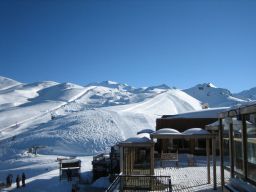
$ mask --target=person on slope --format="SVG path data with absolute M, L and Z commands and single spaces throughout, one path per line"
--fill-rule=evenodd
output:
M 20 183 L 21 179 L 19 175 L 17 175 L 16 180 L 16 187 L 19 188 L 20 188 Z
M 10 187 L 10 173 L 6 178 L 6 186 L 9 187 Z
M 26 184 L 25 183 L 26 177 L 24 171 L 22 174 L 22 187 L 25 187 Z

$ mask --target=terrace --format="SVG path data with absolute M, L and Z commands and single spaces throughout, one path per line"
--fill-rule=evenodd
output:
M 212 154 L 210 156 L 210 150 L 209 143 L 211 139 L 214 146 L 215 146 L 215 135 L 211 134 L 207 131 L 196 128 L 180 133 L 172 129 L 162 129 L 150 134 L 144 133 L 140 134 L 135 137 L 127 139 L 119 144 L 121 153 L 120 158 L 121 173 L 114 183 L 107 191 L 111 191 L 119 189 L 131 191 L 137 190 L 156 191 L 183 191 L 210 190 L 214 189 L 217 190 L 217 187 L 220 183 L 220 169 L 217 165 L 215 154 L 215 147 L 213 147 Z M 179 154 L 177 149 L 175 152 L 160 151 L 161 153 L 154 151 L 155 147 L 155 140 L 168 139 L 206 139 L 206 146 L 207 156 L 195 156 L 192 154 Z
M 210 182 L 208 181 L 207 162 L 207 158 L 204 156 L 195 156 L 194 158 L 197 163 L 193 166 L 189 166 L 189 154 L 179 154 L 179 166 L 176 166 L 176 162 L 169 160 L 171 161 L 166 160 L 161 166 L 161 160 L 156 160 L 154 164 L 154 175 L 146 174 L 142 174 L 148 172 L 143 172 L 142 171 L 140 175 L 138 170 L 135 171 L 136 175 L 132 174 L 128 175 L 120 174 L 115 181 L 109 188 L 107 191 L 123 191 L 135 191 L 133 190 L 140 191 L 171 191 L 175 192 L 200 191 L 221 191 L 221 177 L 220 170 L 219 161 L 217 162 L 216 177 L 216 190 L 214 190 L 213 167 L 212 163 L 210 166 Z M 225 170 L 225 181 L 229 181 L 228 171 Z
M 256 102 L 247 106 L 238 106 L 238 108 L 231 109 L 221 113 L 218 121 L 204 127 L 206 129 L 198 128 L 191 128 L 181 132 L 177 130 L 169 128 L 161 128 L 154 132 L 149 133 L 143 132 L 132 138 L 127 139 L 119 144 L 120 150 L 120 169 L 121 173 L 112 184 L 107 191 L 195 191 L 222 191 L 226 189 L 229 191 L 239 191 L 252 192 L 256 191 L 255 182 L 256 174 L 256 159 L 255 146 L 256 130 L 255 126 L 256 120 Z M 199 141 L 205 144 L 200 149 L 204 154 L 200 156 L 195 154 L 195 150 L 198 145 Z M 180 144 L 182 147 L 182 152 L 178 152 Z M 215 154 L 220 154 L 218 159 Z

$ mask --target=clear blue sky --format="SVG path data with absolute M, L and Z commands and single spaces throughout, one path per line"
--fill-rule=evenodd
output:
M 128 84 L 136 87 L 154 85 L 163 83 L 181 88 L 187 88 L 202 82 L 211 82 L 220 87 L 224 87 L 236 92 L 256 86 L 256 0 L 154 0 L 79 0 L 62 1 L 52 0 L 0 0 L 0 75 L 12 78 L 22 82 L 32 82 L 46 80 L 52 80 L 60 82 L 71 82 L 83 85 L 93 81 L 112 80 Z

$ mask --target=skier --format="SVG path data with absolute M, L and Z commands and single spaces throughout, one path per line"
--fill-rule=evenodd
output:
M 12 181 L 13 175 L 11 174 L 9 174 L 9 187 L 11 187 L 12 183 Z
M 20 188 L 20 181 L 21 179 L 19 175 L 17 175 L 16 180 L 16 187 L 19 188 Z
M 9 187 L 10 185 L 10 176 L 9 174 L 6 178 L 6 186 Z
M 25 183 L 26 177 L 24 171 L 22 174 L 22 187 L 25 187 L 26 184 Z

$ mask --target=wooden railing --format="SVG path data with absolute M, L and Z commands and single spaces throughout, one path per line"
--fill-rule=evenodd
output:
M 120 179 L 121 181 L 120 177 L 121 179 L 120 175 L 118 175 L 108 188 L 105 192 L 109 192 L 120 191 L 120 182 L 121 184 Z
M 146 191 L 163 191 L 170 192 L 172 191 L 171 178 L 168 176 L 163 176 L 137 175 L 119 175 L 110 186 L 106 191 L 107 192 L 113 192 L 129 190 L 130 191 L 141 191 L 139 190 Z

